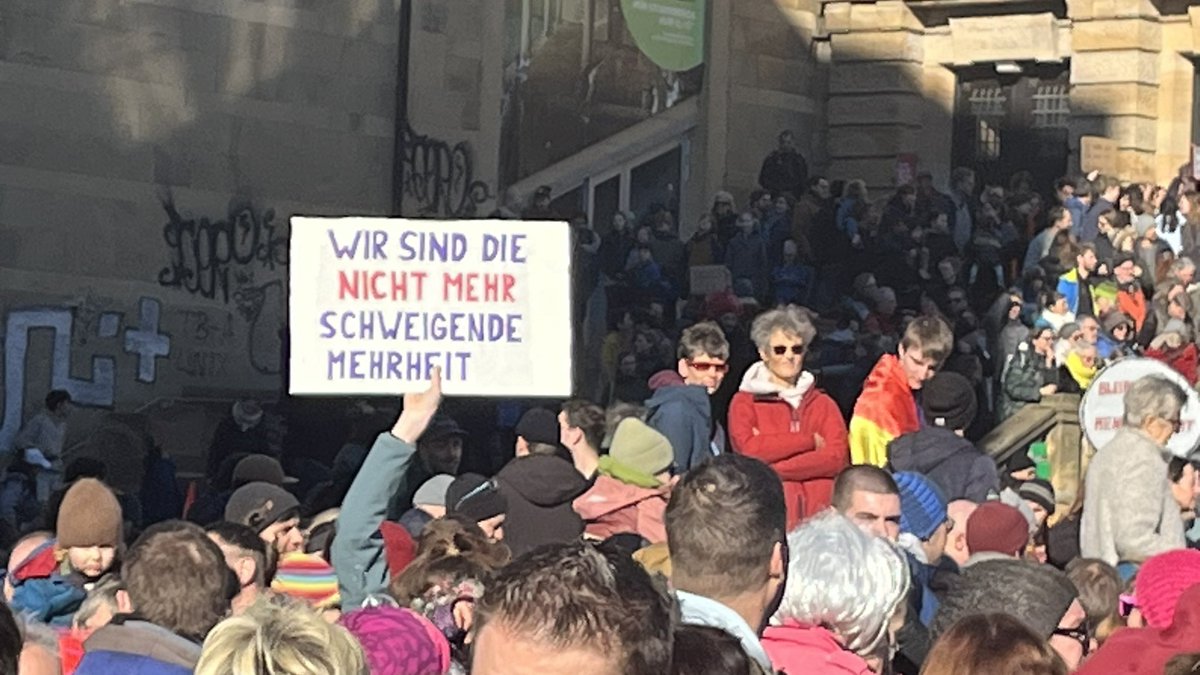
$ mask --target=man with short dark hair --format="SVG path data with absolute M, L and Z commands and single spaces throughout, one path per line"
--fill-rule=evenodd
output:
M 429 422 L 416 446 L 416 456 L 409 462 L 401 480 L 388 505 L 388 520 L 396 521 L 413 506 L 413 498 L 417 489 L 435 475 L 444 474 L 455 476 L 459 474 L 466 432 L 452 416 L 439 411 Z
M 570 453 L 576 470 L 585 478 L 591 478 L 599 468 L 600 458 L 599 452 L 605 435 L 606 421 L 604 410 L 598 406 L 582 399 L 572 399 L 563 404 L 562 409 L 558 416 L 561 443 Z
M 974 217 L 973 208 L 976 183 L 976 176 L 974 170 L 964 167 L 956 167 L 951 174 L 951 191 L 949 197 L 954 209 L 950 215 L 951 225 L 951 230 L 955 244 L 961 253 L 965 251 L 974 234 Z
M 625 554 L 579 542 L 543 547 L 509 564 L 490 582 L 476 609 L 471 672 L 476 675 L 656 675 L 670 672 L 674 628 L 676 619 L 668 593 Z
M 808 180 L 808 169 L 806 161 L 797 148 L 793 131 L 783 129 L 778 136 L 778 147 L 765 158 L 761 166 L 758 183 L 766 190 L 776 196 L 786 193 L 790 194 L 795 198 L 803 194 Z
M 1092 274 L 1096 271 L 1098 260 L 1094 244 L 1085 242 L 1078 245 L 1075 252 L 1076 266 L 1059 277 L 1056 290 L 1066 297 L 1069 310 L 1077 316 L 1085 314 L 1093 314 Z
M 229 610 L 231 597 L 236 591 L 233 573 L 227 568 L 221 551 L 199 526 L 181 521 L 169 521 L 148 527 L 126 554 L 121 574 L 134 613 L 130 615 L 121 615 L 89 637 L 84 644 L 85 654 L 76 671 L 77 675 L 107 675 L 113 673 L 159 673 L 169 675 L 187 675 L 192 673 L 199 659 L 204 638 Z
M 851 466 L 842 471 L 835 480 L 832 499 L 832 507 L 853 522 L 865 532 L 895 542 L 899 536 L 902 518 L 900 492 L 895 481 L 889 473 L 877 467 L 869 465 Z
M 710 398 L 720 386 L 728 370 L 729 345 L 721 328 L 713 322 L 701 322 L 684 330 L 677 348 L 678 362 L 676 371 L 662 371 L 652 378 L 652 386 L 657 385 L 655 394 L 645 402 L 648 412 L 647 423 L 669 439 L 675 456 L 674 466 L 676 474 L 681 474 L 724 451 L 724 432 L 713 418 Z
M 1040 262 L 1049 255 L 1051 246 L 1055 237 L 1059 232 L 1068 231 L 1071 226 L 1071 214 L 1064 206 L 1055 206 L 1050 208 L 1046 220 L 1047 226 L 1032 238 L 1029 243 L 1024 260 L 1022 271 L 1026 273 L 1039 266 Z
M 18 432 L 12 441 L 13 449 L 19 451 L 34 448 L 41 451 L 42 456 L 50 465 L 43 469 L 39 466 L 36 479 L 36 493 L 38 503 L 45 504 L 55 490 L 59 488 L 62 480 L 64 442 L 67 431 L 67 420 L 74 408 L 72 398 L 66 390 L 57 389 L 49 392 L 44 399 L 44 409 L 31 418 Z
M 1079 234 L 1079 241 L 1088 243 L 1095 242 L 1100 235 L 1099 222 L 1100 216 L 1106 212 L 1116 210 L 1120 195 L 1121 188 L 1120 181 L 1115 177 L 1108 175 L 1100 175 L 1095 180 L 1093 186 L 1098 196 L 1086 211 L 1083 216 Z
M 771 664 L 757 637 L 780 601 L 786 578 L 786 509 L 782 484 L 776 473 L 764 463 L 737 454 L 724 454 L 690 471 L 675 488 L 664 515 L 672 568 L 672 580 L 685 624 L 716 627 L 738 638 L 747 654 L 771 673 Z
M 275 558 L 273 549 L 268 549 L 265 543 L 251 527 L 235 523 L 221 521 L 206 528 L 207 535 L 220 549 L 228 566 L 238 580 L 238 593 L 231 601 L 231 611 L 234 616 L 239 615 L 252 605 L 265 592 L 269 585 Z

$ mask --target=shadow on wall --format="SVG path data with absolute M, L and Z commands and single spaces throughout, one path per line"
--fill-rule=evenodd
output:
M 0 442 L 36 411 L 47 389 L 64 386 L 95 411 L 130 410 L 151 399 L 176 396 L 227 397 L 280 390 L 286 293 L 288 217 L 296 213 L 329 215 L 386 213 L 390 209 L 396 79 L 397 8 L 390 0 L 190 3 L 184 0 L 20 0 L 0 5 L 0 100 L 23 101 L 0 114 L 0 276 L 6 289 L 0 304 L 5 323 L 4 411 Z M 105 421 L 89 409 L 73 423 L 68 444 L 77 443 Z M 165 444 L 168 452 L 194 453 L 195 439 L 180 430 Z

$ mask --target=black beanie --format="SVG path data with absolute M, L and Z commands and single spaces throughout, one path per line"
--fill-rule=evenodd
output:
M 982 561 L 968 567 L 945 595 L 930 627 L 931 635 L 934 639 L 963 617 L 971 614 L 995 612 L 1007 614 L 1019 620 L 1043 639 L 1049 639 L 1078 592 L 1064 573 L 1050 566 L 1016 559 Z
M 977 399 L 973 388 L 967 378 L 955 372 L 941 371 L 923 386 L 921 400 L 927 423 L 932 426 L 942 427 L 954 431 L 967 429 L 973 423 L 977 410 Z
M 446 505 L 448 513 L 461 515 L 477 522 L 486 520 L 505 513 L 507 509 L 506 499 L 498 490 L 495 482 L 475 473 L 467 473 L 455 479 L 446 490 Z

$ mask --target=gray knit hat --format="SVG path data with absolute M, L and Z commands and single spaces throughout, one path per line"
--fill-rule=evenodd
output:
M 944 597 L 930 627 L 931 635 L 934 639 L 947 630 L 959 619 L 972 614 L 996 612 L 1007 614 L 1019 620 L 1043 639 L 1049 639 L 1078 592 L 1064 573 L 1048 565 L 1013 559 L 981 561 L 966 568 L 961 576 Z

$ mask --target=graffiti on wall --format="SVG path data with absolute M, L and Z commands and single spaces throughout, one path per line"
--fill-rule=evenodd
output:
M 159 272 L 158 281 L 161 286 L 183 290 L 191 294 L 228 303 L 238 289 L 238 281 L 258 268 L 271 272 L 287 266 L 288 248 L 288 226 L 275 224 L 275 209 L 260 210 L 244 199 L 232 200 L 225 219 L 194 218 L 182 216 L 169 192 L 159 198 L 168 217 L 161 232 L 168 251 L 168 263 Z
M 76 404 L 91 407 L 111 407 L 114 401 L 117 377 L 116 352 L 91 355 L 90 372 L 86 377 L 71 376 L 72 357 L 77 344 L 84 344 L 75 334 L 78 323 L 74 309 L 69 307 L 36 307 L 12 310 L 6 317 L 4 335 L 4 399 L 3 416 L 0 422 L 0 448 L 7 448 L 21 427 L 27 383 L 39 375 L 29 367 L 28 353 L 31 343 L 38 331 L 49 331 L 51 350 L 49 361 L 49 379 L 44 389 L 66 389 Z M 136 381 L 150 385 L 156 381 L 158 360 L 171 354 L 171 336 L 161 331 L 159 324 L 161 305 L 158 299 L 144 297 L 139 300 L 137 322 L 124 328 L 121 351 L 136 358 Z M 122 312 L 101 311 L 85 324 L 85 329 L 104 339 L 118 338 L 124 319 Z
M 475 178 L 474 154 L 469 143 L 463 141 L 451 146 L 448 142 L 416 133 L 411 126 L 405 125 L 401 133 L 398 151 L 402 160 L 401 177 L 404 198 L 415 200 L 420 216 L 447 218 L 466 218 L 478 215 L 479 207 L 494 197 L 487 183 Z
M 169 192 L 160 198 L 168 219 L 163 228 L 163 238 L 168 250 L 168 264 L 159 272 L 158 283 L 165 287 L 182 290 L 192 295 L 233 305 L 233 310 L 211 316 L 204 312 L 194 312 L 185 317 L 185 332 L 191 336 L 189 347 L 174 366 L 180 372 L 193 377 L 221 377 L 229 373 L 228 342 L 235 335 L 234 316 L 244 321 L 247 335 L 245 346 L 251 366 L 262 375 L 280 374 L 281 334 L 285 293 L 281 277 L 288 264 L 288 233 L 286 224 L 276 225 L 274 209 L 259 209 L 245 199 L 235 198 L 230 204 L 227 217 L 222 221 L 182 216 Z M 259 273 L 277 277 L 266 281 L 257 277 Z

